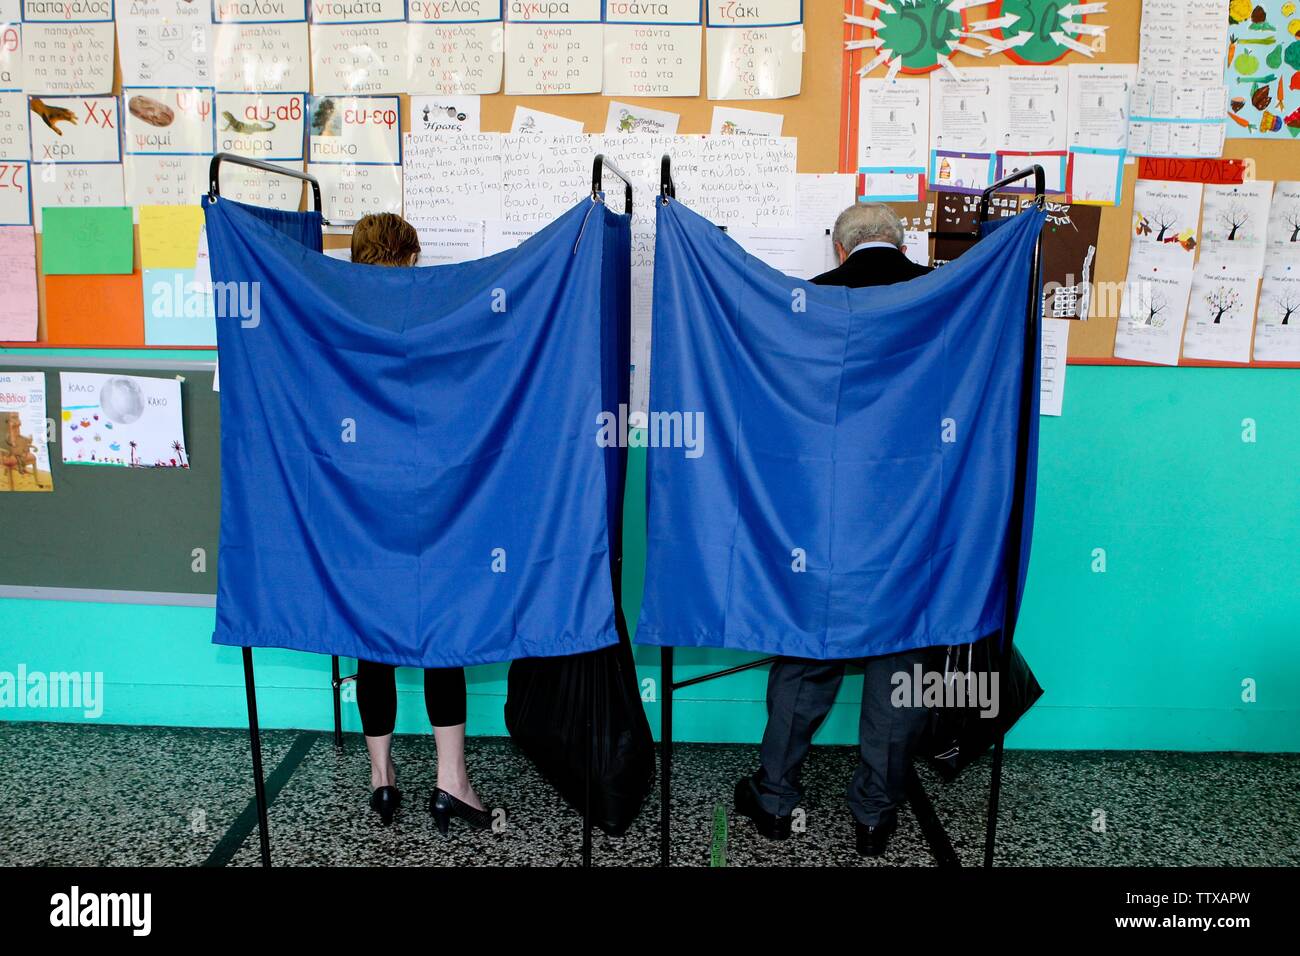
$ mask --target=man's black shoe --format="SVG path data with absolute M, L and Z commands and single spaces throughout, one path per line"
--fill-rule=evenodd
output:
M 860 855 L 870 857 L 880 856 L 884 853 L 890 838 L 897 828 L 897 821 L 893 820 L 876 826 L 867 826 L 855 820 L 856 838 L 857 851 Z
M 792 815 L 782 816 L 765 811 L 760 805 L 750 777 L 744 777 L 737 783 L 735 790 L 735 812 L 751 819 L 762 836 L 774 840 L 785 840 L 791 835 Z

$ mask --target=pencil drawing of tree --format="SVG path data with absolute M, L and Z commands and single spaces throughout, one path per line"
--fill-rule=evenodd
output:
M 1272 298 L 1272 302 L 1279 324 L 1285 326 L 1290 324 L 1291 320 L 1300 309 L 1300 294 L 1291 289 L 1284 289 Z
M 1219 286 L 1204 296 L 1204 301 L 1216 312 L 1212 324 L 1220 324 L 1225 314 L 1235 309 L 1241 303 L 1241 297 L 1238 291 L 1228 286 Z
M 1162 289 L 1152 288 L 1148 293 L 1146 301 L 1146 309 L 1147 315 L 1142 324 L 1149 326 L 1154 326 L 1159 315 L 1166 310 L 1169 304 L 1167 297 Z
M 1292 233 L 1288 241 L 1292 243 L 1300 242 L 1300 204 L 1293 204 L 1283 212 L 1283 216 L 1285 223 L 1293 229 Z
M 1235 241 L 1239 230 L 1249 221 L 1250 217 L 1248 207 L 1239 202 L 1233 202 L 1229 207 L 1219 213 L 1219 222 L 1229 231 L 1225 241 Z

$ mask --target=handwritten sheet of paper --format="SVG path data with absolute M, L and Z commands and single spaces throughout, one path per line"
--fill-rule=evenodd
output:
M 0 288 L 4 288 L 4 295 L 0 297 L 0 341 L 30 342 L 36 340 L 38 324 L 37 289 L 34 230 L 31 226 L 0 226 Z
M 176 378 L 73 372 L 60 372 L 62 457 L 65 464 L 129 467 L 189 468 L 188 450 L 184 440 L 180 383 Z
M 464 221 L 502 218 L 502 198 L 504 133 L 434 133 L 406 133 L 403 153 L 404 165 L 403 188 L 405 217 L 412 221 Z
M 131 208 L 123 206 L 111 207 L 53 207 L 45 210 L 42 249 L 42 265 L 45 275 L 131 274 L 133 267 L 134 249 Z
M 1067 372 L 1068 342 L 1070 320 L 1045 318 L 1042 322 L 1040 415 L 1058 417 L 1062 415 Z
M 197 263 L 199 233 L 203 225 L 203 208 L 196 205 L 156 205 L 141 207 L 139 211 L 139 231 L 142 269 L 194 269 Z

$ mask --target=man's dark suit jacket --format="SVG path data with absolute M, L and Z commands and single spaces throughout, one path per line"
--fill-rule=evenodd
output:
M 839 267 L 813 278 L 811 282 L 816 284 L 854 288 L 889 285 L 919 277 L 933 271 L 930 267 L 919 266 L 908 259 L 902 251 L 895 247 L 874 247 L 860 250 L 850 255 Z

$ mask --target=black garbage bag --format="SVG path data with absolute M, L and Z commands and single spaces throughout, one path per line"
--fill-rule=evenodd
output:
M 967 696 L 968 705 L 963 707 L 943 706 L 932 708 L 921 751 L 944 782 L 952 782 L 969 765 L 992 748 L 999 733 L 1008 732 L 1042 695 L 1043 691 L 1020 652 L 1013 646 L 1007 672 L 997 680 L 996 716 L 982 716 L 982 707 Z M 997 669 L 997 656 L 1001 635 L 999 631 L 971 644 L 937 649 L 933 666 L 944 674 L 945 686 L 964 678 L 967 687 L 993 687 L 990 677 Z
M 624 833 L 637 815 L 652 786 L 655 772 L 653 741 L 639 693 L 630 642 L 624 634 L 618 644 L 589 653 L 563 657 L 520 659 L 510 664 L 505 719 L 511 737 L 568 804 L 581 813 L 585 805 L 587 756 L 590 747 L 592 822 L 607 834 L 616 836 Z

